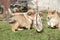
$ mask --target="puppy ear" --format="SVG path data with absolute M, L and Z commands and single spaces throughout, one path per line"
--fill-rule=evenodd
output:
M 39 16 L 42 17 L 43 16 L 42 12 L 39 12 Z
M 57 11 L 55 10 L 51 12 L 53 13 L 51 14 L 53 14 Z

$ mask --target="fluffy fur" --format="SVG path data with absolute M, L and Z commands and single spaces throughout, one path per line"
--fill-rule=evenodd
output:
M 24 28 L 30 29 L 31 27 L 32 26 L 39 32 L 41 32 L 43 29 L 42 20 L 41 22 L 42 17 L 42 13 L 40 12 L 38 13 L 37 18 L 37 25 L 36 22 L 36 15 L 34 10 L 33 9 L 29 9 L 26 13 L 17 13 L 11 14 L 11 11 L 9 10 L 11 15 L 13 16 L 9 19 L 11 21 L 9 21 L 13 32 L 15 32 L 16 28 L 18 31 L 19 27 L 21 31 L 21 27 L 26 27 Z M 33 25 L 31 25 L 32 23 Z
M 54 11 L 50 10 L 49 10 L 47 14 L 47 23 L 49 27 L 54 28 L 56 27 L 60 29 L 60 18 L 55 10 Z
M 40 12 L 37 14 L 35 14 L 34 21 L 34 26 L 37 31 L 40 32 L 43 30 L 42 19 L 42 13 Z M 37 15 L 37 16 L 36 17 L 36 15 Z
M 11 26 L 13 32 L 16 32 L 14 31 L 20 29 L 21 31 L 21 27 L 23 27 L 29 29 L 31 28 L 32 21 L 34 18 L 32 14 L 34 14 L 32 11 L 34 10 L 29 10 L 28 12 L 24 13 L 17 13 L 11 14 L 12 16 L 13 17 L 9 18 L 9 22 Z M 11 13 L 11 12 L 10 11 L 10 13 Z
M 11 23 L 12 29 L 12 31 L 16 31 L 14 30 L 17 29 L 19 25 L 21 27 L 25 27 L 29 29 L 30 29 L 30 24 L 28 20 L 22 15 L 17 15 L 13 17 L 10 19 L 17 21 L 15 23 Z

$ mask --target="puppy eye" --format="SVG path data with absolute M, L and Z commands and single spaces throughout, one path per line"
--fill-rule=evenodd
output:
M 52 12 L 53 15 L 55 12 Z
M 26 14 L 30 16 L 32 13 L 30 12 Z

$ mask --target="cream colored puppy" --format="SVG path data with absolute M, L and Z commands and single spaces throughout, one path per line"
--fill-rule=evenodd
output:
M 39 13 L 35 14 L 34 23 L 34 28 L 38 31 L 36 32 L 41 32 L 43 29 L 42 18 L 42 13 L 41 12 L 37 12 Z
M 15 32 L 15 30 L 18 30 L 20 28 L 21 31 L 21 27 L 26 27 L 24 28 L 30 29 L 31 28 L 32 20 L 34 19 L 34 15 L 33 17 L 34 13 L 33 10 L 29 10 L 28 12 L 24 13 L 16 13 L 11 15 L 14 17 L 9 18 L 10 21 L 9 22 L 11 26 L 13 32 Z
M 49 10 L 47 14 L 47 23 L 49 27 L 54 28 L 56 27 L 60 29 L 60 18 L 57 13 L 56 11 Z

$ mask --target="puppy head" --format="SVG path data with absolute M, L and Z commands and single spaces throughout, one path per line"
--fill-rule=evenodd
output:
M 34 20 L 34 15 L 35 13 L 33 9 L 29 9 L 31 10 L 28 10 L 27 14 L 28 18 L 31 18 L 29 19 Z
M 55 11 L 49 10 L 48 9 L 47 18 L 47 22 L 48 26 L 52 28 L 56 28 L 57 24 L 58 24 L 58 16 L 56 11 L 54 10 Z
M 39 12 L 39 16 L 42 20 L 43 19 L 43 15 L 42 12 Z
M 48 19 L 55 18 L 57 14 L 55 10 L 54 11 L 50 10 L 48 10 L 47 17 Z

